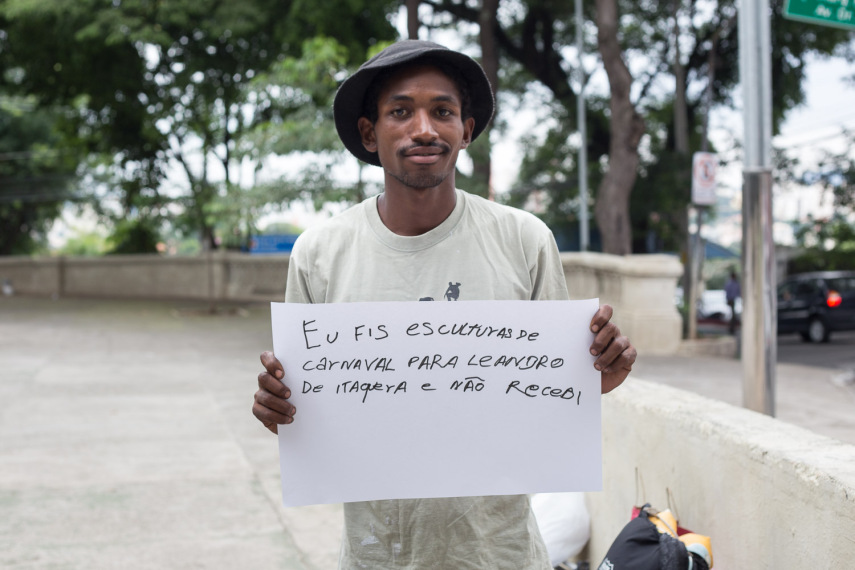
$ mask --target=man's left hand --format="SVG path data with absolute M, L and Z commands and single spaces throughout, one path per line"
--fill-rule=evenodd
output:
M 596 336 L 590 348 L 591 354 L 599 357 L 595 360 L 594 367 L 601 372 L 601 390 L 603 394 L 610 392 L 624 381 L 631 370 L 637 356 L 637 352 L 626 336 L 622 336 L 618 327 L 610 321 L 614 312 L 610 305 L 602 305 L 591 320 L 590 329 Z

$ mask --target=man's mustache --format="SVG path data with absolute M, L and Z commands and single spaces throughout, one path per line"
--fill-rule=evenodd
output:
M 451 149 L 449 145 L 436 141 L 433 141 L 420 144 L 419 143 L 413 144 L 399 150 L 398 153 L 401 156 L 407 156 L 415 151 L 427 148 L 435 148 L 439 149 L 441 153 L 445 153 L 450 152 Z

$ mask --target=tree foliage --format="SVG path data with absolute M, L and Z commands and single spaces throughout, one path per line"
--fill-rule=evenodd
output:
M 794 222 L 794 232 L 797 245 L 804 250 L 803 254 L 791 260 L 788 265 L 788 270 L 792 273 L 817 270 L 855 270 L 855 158 L 853 154 L 852 133 L 844 131 L 843 134 L 850 143 L 845 149 L 837 152 L 827 152 L 825 157 L 816 169 L 809 169 L 790 181 L 815 186 L 831 200 L 832 214 L 826 219 L 817 219 L 810 216 L 806 222 Z
M 633 83 L 632 102 L 647 124 L 641 144 L 641 158 L 630 207 L 634 251 L 646 251 L 648 243 L 669 251 L 679 249 L 687 236 L 686 208 L 689 202 L 691 153 L 704 147 L 704 119 L 710 107 L 733 106 L 734 91 L 739 82 L 737 7 L 735 0 L 702 3 L 688 0 L 630 2 L 621 0 L 619 37 L 625 58 L 637 72 Z M 522 170 L 509 201 L 520 206 L 532 190 L 547 191 L 548 210 L 543 216 L 557 233 L 564 233 L 576 223 L 574 208 L 579 205 L 575 155 L 579 143 L 575 138 L 578 59 L 573 48 L 574 16 L 571 3 L 546 0 L 503 2 L 495 37 L 501 49 L 504 89 L 526 90 L 531 79 L 546 87 L 561 110 L 553 113 L 545 136 L 525 140 Z M 804 101 L 805 68 L 809 56 L 831 54 L 853 36 L 845 31 L 819 27 L 782 19 L 783 0 L 773 0 L 770 7 L 772 20 L 772 81 L 774 129 L 776 133 L 786 113 Z M 607 99 L 589 93 L 587 119 L 590 186 L 598 186 L 608 171 L 610 114 Z M 477 24 L 478 11 L 469 3 L 456 0 L 425 0 L 436 11 L 458 21 Z M 586 35 L 585 52 L 596 52 L 590 31 Z M 676 109 L 681 98 L 685 108 L 685 121 L 680 123 Z M 585 21 L 594 20 L 593 3 L 586 4 Z M 678 72 L 686 77 L 676 91 Z M 686 139 L 686 148 L 680 148 L 678 140 Z
M 72 191 L 76 168 L 76 149 L 61 145 L 61 137 L 57 131 L 58 115 L 54 112 L 32 113 L 33 102 L 22 98 L 0 97 L 0 229 L 0 255 L 29 254 L 44 246 L 51 223 L 59 214 L 62 204 L 73 197 Z
M 809 219 L 806 223 L 796 224 L 795 232 L 798 244 L 802 250 L 801 254 L 788 262 L 788 273 L 798 273 L 811 271 L 838 270 L 855 270 L 855 222 L 852 215 L 848 216 L 836 212 L 830 219 Z
M 0 91 L 34 100 L 39 116 L 50 116 L 48 148 L 83 148 L 90 155 L 81 173 L 103 216 L 155 229 L 165 220 L 186 235 L 197 234 L 207 247 L 215 247 L 219 237 L 238 244 L 252 231 L 255 218 L 279 204 L 294 200 L 353 201 L 377 190 L 364 183 L 358 166 L 356 183 L 341 183 L 333 171 L 350 158 L 342 149 L 331 122 L 331 99 L 339 82 L 372 52 L 397 36 L 389 18 L 401 5 L 390 0 L 246 0 L 239 2 L 211 0 L 0 0 Z M 704 117 L 710 106 L 730 106 L 739 77 L 736 0 L 700 3 L 693 0 L 620 0 L 617 39 L 634 76 L 629 102 L 647 122 L 630 207 L 634 251 L 678 248 L 685 239 L 690 153 L 704 146 Z M 563 0 L 507 0 L 480 4 L 465 0 L 422 0 L 435 14 L 425 25 L 479 29 L 469 40 L 485 53 L 496 46 L 497 82 L 503 91 L 525 97 L 538 92 L 542 97 L 544 134 L 523 140 L 524 161 L 511 200 L 520 205 L 532 190 L 547 192 L 545 218 L 558 234 L 575 225 L 578 206 L 576 108 L 578 88 L 573 5 Z M 783 19 L 783 0 L 772 0 L 772 70 L 775 129 L 789 110 L 803 102 L 805 64 L 812 54 L 830 54 L 853 35 Z M 601 92 L 588 95 L 587 120 L 590 185 L 595 187 L 617 168 L 636 168 L 613 159 L 610 98 Z M 470 149 L 476 166 L 471 186 L 487 190 L 482 168 L 490 151 L 487 137 Z M 81 161 L 61 152 L 62 159 L 39 172 L 67 177 Z M 586 4 L 586 53 L 596 53 L 594 2 Z M 285 156 L 300 166 L 274 178 L 265 172 Z M 44 204 L 39 219 L 50 219 L 59 209 Z M 504 120 L 513 120 L 513 106 L 502 98 Z M 299 157 L 314 152 L 309 168 Z M 28 149 L 12 144 L 9 152 Z
M 19 92 L 32 94 L 42 105 L 63 104 L 78 111 L 67 124 L 67 135 L 83 140 L 91 151 L 103 153 L 114 178 L 112 185 L 123 208 L 114 217 L 138 216 L 143 227 L 174 212 L 169 203 L 181 206 L 176 225 L 197 233 L 207 247 L 214 247 L 215 201 L 233 191 L 242 156 L 235 157 L 240 140 L 264 115 L 265 109 L 249 110 L 247 85 L 283 57 L 299 56 L 304 39 L 326 34 L 338 38 L 348 62 L 362 61 L 368 46 L 395 36 L 385 15 L 394 4 L 388 0 L 337 0 L 320 4 L 298 0 L 245 0 L 237 3 L 218 0 L 79 0 L 5 0 L 0 3 L 0 17 L 3 21 L 2 54 L 4 65 L 16 73 L 9 85 Z M 176 165 L 184 180 L 175 175 Z M 169 172 L 169 187 L 164 186 Z
M 819 164 L 819 171 L 813 174 L 812 178 L 817 179 L 824 189 L 831 194 L 834 207 L 843 215 L 855 216 L 855 155 L 852 150 L 855 146 L 855 133 L 844 131 L 844 135 L 849 142 L 845 151 L 826 153 L 825 159 Z
M 329 203 L 355 203 L 378 191 L 359 179 L 354 183 L 343 181 L 333 171 L 342 164 L 351 164 L 359 173 L 364 166 L 348 153 L 338 137 L 333 118 L 332 102 L 340 80 L 351 71 L 350 55 L 344 45 L 332 38 L 319 36 L 304 41 L 299 56 L 283 58 L 246 85 L 246 99 L 255 111 L 252 125 L 236 143 L 235 158 L 255 165 L 255 180 L 242 187 L 234 186 L 212 204 L 212 208 L 225 233 L 245 241 L 255 231 L 254 221 L 264 213 L 281 208 L 298 201 L 311 203 L 317 211 Z M 279 175 L 259 178 L 263 164 L 269 164 L 274 171 L 280 165 L 302 164 Z M 233 243 L 237 247 L 244 247 L 246 243 Z
M 737 3 L 733 0 L 720 0 L 711 5 L 689 2 L 668 3 L 646 2 L 637 5 L 639 12 L 647 15 L 627 27 L 626 41 L 632 58 L 655 54 L 640 82 L 639 102 L 648 122 L 649 151 L 634 194 L 632 207 L 635 251 L 645 251 L 648 234 L 655 233 L 659 246 L 666 250 L 676 251 L 687 238 L 686 208 L 690 199 L 691 153 L 705 148 L 705 119 L 710 108 L 734 106 L 734 91 L 739 83 L 739 49 L 737 27 Z M 782 18 L 784 0 L 773 0 L 770 4 L 772 39 L 771 56 L 773 133 L 777 133 L 787 113 L 803 103 L 806 67 L 809 57 L 830 55 L 851 40 L 852 34 L 843 30 L 810 25 Z M 680 150 L 674 106 L 678 93 L 660 87 L 674 85 L 674 39 L 679 37 L 686 81 L 682 96 L 686 101 L 688 153 Z M 714 152 L 733 149 L 717 149 L 710 142 L 709 151 Z M 679 23 L 674 33 L 675 12 Z

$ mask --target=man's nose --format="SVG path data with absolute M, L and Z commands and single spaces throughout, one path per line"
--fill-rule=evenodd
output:
M 434 141 L 437 137 L 437 133 L 431 116 L 429 110 L 420 110 L 414 113 L 412 124 L 411 137 L 414 141 L 422 143 Z

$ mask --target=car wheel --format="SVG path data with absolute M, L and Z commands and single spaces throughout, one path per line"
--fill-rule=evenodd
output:
M 820 318 L 814 318 L 809 322 L 808 329 L 808 335 L 811 341 L 817 343 L 824 342 L 828 342 L 830 336 L 830 332 Z

